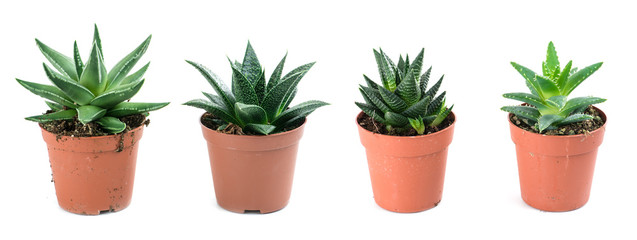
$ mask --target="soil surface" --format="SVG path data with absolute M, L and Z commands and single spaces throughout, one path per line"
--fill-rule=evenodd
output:
M 363 113 L 357 120 L 360 126 L 369 131 L 380 134 L 395 136 L 417 136 L 419 135 L 416 130 L 410 127 L 409 129 L 402 129 L 392 128 L 391 132 L 387 130 L 386 125 L 378 122 L 366 114 Z M 425 131 L 423 135 L 434 133 L 444 129 L 454 123 L 455 118 L 451 113 L 446 119 L 441 122 L 438 126 L 430 127 L 432 126 L 426 126 Z
M 100 125 L 94 122 L 91 122 L 85 125 L 78 121 L 77 118 L 70 120 L 59 120 L 48 122 L 40 123 L 40 126 L 46 130 L 59 136 L 64 136 L 87 137 L 98 136 L 115 135 L 111 133 L 105 132 Z M 147 126 L 151 122 L 143 114 L 138 114 L 118 118 L 127 125 L 124 133 L 136 128 L 144 124 Z
M 548 135 L 571 135 L 586 134 L 595 130 L 599 128 L 604 125 L 605 121 L 601 118 L 601 114 L 590 105 L 587 110 L 583 113 L 590 115 L 594 117 L 594 119 L 569 124 L 561 126 L 556 129 L 550 130 L 546 130 L 541 134 Z M 540 133 L 535 127 L 528 124 L 523 120 L 512 114 L 511 113 L 510 121 L 515 125 L 527 131 L 535 133 Z
M 200 119 L 202 124 L 208 128 L 215 131 L 227 134 L 240 135 L 256 135 L 261 136 L 261 134 L 257 134 L 249 132 L 244 132 L 242 128 L 236 124 L 230 123 L 223 129 L 218 129 L 224 122 L 223 120 L 210 113 L 206 112 Z M 282 132 L 290 131 L 299 127 L 305 122 L 303 121 L 299 123 L 290 127 L 284 128 Z M 278 131 L 274 133 L 279 133 Z

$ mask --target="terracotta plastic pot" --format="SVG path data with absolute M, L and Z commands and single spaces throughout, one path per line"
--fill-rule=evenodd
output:
M 423 211 L 437 206 L 442 197 L 448 147 L 452 141 L 455 122 L 455 116 L 452 112 L 450 116 L 453 120 L 452 125 L 438 132 L 431 134 L 411 137 L 401 136 L 392 136 L 373 133 L 360 126 L 357 121 L 360 139 L 366 151 L 375 202 L 381 207 L 389 211 L 406 213 Z M 356 119 L 360 119 L 365 114 L 361 112 Z
M 43 138 L 47 145 L 49 156 L 58 203 L 64 210 L 78 214 L 95 215 L 105 212 L 112 212 L 122 210 L 130 204 L 132 196 L 138 145 L 143 133 L 143 125 L 126 133 L 114 135 L 94 137 L 81 137 L 59 136 L 42 129 Z
M 520 185 L 522 199 L 530 206 L 540 210 L 555 212 L 575 210 L 585 205 L 589 198 L 597 152 L 598 148 L 602 142 L 606 124 L 594 131 L 587 134 L 564 136 L 555 136 L 545 135 L 529 132 L 518 127 L 510 121 L 511 114 L 509 117 L 509 122 L 512 139 L 516 146 Z M 606 123 L 606 117 L 602 111 L 596 108 L 600 113 L 602 119 Z
M 283 209 L 287 204 L 291 194 L 298 144 L 302 136 L 305 124 L 290 131 L 264 136 L 255 136 L 224 134 L 211 129 L 201 124 L 204 137 L 207 142 L 214 186 L 217 203 L 223 208 L 230 211 L 239 213 L 252 212 L 268 213 Z

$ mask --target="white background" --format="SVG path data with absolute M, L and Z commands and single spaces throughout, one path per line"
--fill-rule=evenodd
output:
M 486 1 L 378 1 L 246 2 L 178 1 L 162 2 L 102 1 L 93 4 L 86 1 L 3 1 L 0 5 L 0 97 L 3 104 L 0 173 L 0 239 L 131 239 L 141 237 L 145 239 L 365 239 L 478 239 L 575 239 L 580 237 L 618 239 L 635 239 L 637 165 L 634 153 L 634 99 L 636 59 L 635 6 L 616 1 L 527 1 L 519 3 Z M 150 35 L 154 35 L 148 51 L 138 67 L 152 60 L 145 85 L 133 101 L 173 102 L 168 107 L 150 114 L 152 122 L 141 141 L 132 205 L 120 212 L 92 217 L 67 213 L 58 207 L 45 145 L 36 124 L 22 119 L 45 111 L 44 101 L 21 87 L 13 78 L 48 83 L 41 66 L 45 60 L 34 43 L 36 37 L 57 50 L 71 56 L 73 40 L 77 40 L 84 59 L 88 58 L 94 22 L 99 25 L 108 69 Z M 201 91 L 213 92 L 203 77 L 183 59 L 201 62 L 229 82 L 231 72 L 225 56 L 240 60 L 249 39 L 269 75 L 285 52 L 289 52 L 286 71 L 310 61 L 318 61 L 301 83 L 295 103 L 317 98 L 333 104 L 310 115 L 299 151 L 293 190 L 289 205 L 281 211 L 265 215 L 231 213 L 220 208 L 215 201 L 207 152 L 197 119 L 203 111 L 181 105 L 191 99 L 202 98 Z M 440 206 L 416 214 L 397 214 L 379 208 L 373 199 L 364 150 L 359 141 L 354 118 L 359 111 L 353 102 L 362 100 L 357 89 L 365 74 L 379 80 L 372 49 L 381 46 L 394 59 L 402 52 L 414 56 L 425 46 L 425 66 L 433 65 L 433 77 L 445 74 L 443 89 L 448 91 L 448 102 L 454 104 L 457 122 L 454 140 L 449 150 L 445 190 Z M 527 91 L 522 78 L 508 63 L 514 61 L 539 71 L 549 41 L 554 40 L 562 65 L 572 58 L 579 68 L 604 60 L 604 66 L 572 94 L 576 96 L 592 95 L 609 99 L 598 106 L 608 114 L 607 134 L 599 152 L 590 201 L 580 210 L 563 213 L 545 213 L 527 206 L 520 197 L 514 147 L 510 139 L 506 114 L 498 109 L 513 102 L 500 97 L 505 92 Z

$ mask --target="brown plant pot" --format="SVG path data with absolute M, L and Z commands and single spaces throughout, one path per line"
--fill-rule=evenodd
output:
M 605 129 L 606 115 L 600 110 L 596 108 L 605 124 L 601 127 L 587 134 L 559 136 L 544 135 L 530 132 L 518 127 L 510 121 L 511 114 L 509 114 L 509 122 L 512 139 L 516 146 L 520 185 L 522 199 L 530 206 L 543 211 L 559 212 L 575 210 L 585 205 L 589 198 L 598 147 L 601 145 Z
M 392 136 L 374 133 L 363 128 L 357 123 L 361 142 L 366 150 L 374 197 L 377 204 L 384 209 L 395 212 L 407 213 L 423 211 L 437 206 L 442 197 L 448 147 L 452 141 L 455 122 L 455 116 L 452 112 L 449 116 L 453 118 L 453 123 L 441 131 L 426 135 L 416 136 Z M 364 112 L 358 114 L 357 119 L 361 118 Z
M 264 136 L 233 135 L 218 132 L 201 124 L 204 137 L 207 142 L 215 192 L 217 203 L 223 208 L 230 211 L 240 213 L 251 212 L 270 213 L 284 208 L 287 204 L 291 194 L 298 144 L 302 136 L 305 123 L 299 127 L 286 132 Z
M 143 125 L 137 128 L 122 134 L 94 137 L 81 137 L 59 136 L 42 129 L 43 138 L 47 145 L 52 172 L 58 203 L 64 210 L 74 213 L 89 215 L 97 215 L 103 212 L 112 212 L 122 210 L 130 204 L 132 196 L 138 145 L 143 133 Z

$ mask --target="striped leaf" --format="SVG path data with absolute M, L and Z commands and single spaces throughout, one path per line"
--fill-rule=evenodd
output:
M 385 114 L 375 107 L 364 103 L 356 102 L 354 103 L 366 114 L 371 117 L 375 120 L 381 123 L 385 123 L 384 115 Z
M 402 128 L 408 125 L 409 125 L 409 120 L 404 116 L 400 114 L 392 112 L 386 112 L 384 116 L 385 119 L 387 124 L 393 127 Z
M 118 62 L 108 73 L 109 85 L 109 89 L 113 88 L 120 85 L 120 83 L 128 74 L 143 55 L 146 51 L 151 41 L 152 35 L 149 35 L 140 45 L 125 57 Z
M 428 115 L 436 113 L 437 110 L 444 106 L 445 97 L 446 95 L 446 91 L 443 91 L 443 92 L 431 101 L 428 107 L 427 111 L 425 115 Z
M 77 108 L 78 118 L 78 119 L 82 124 L 86 124 L 90 122 L 94 121 L 105 116 L 107 110 L 97 106 L 89 105 L 85 105 Z
M 262 69 L 256 54 L 249 41 L 248 42 L 243 60 L 241 68 L 238 68 L 248 81 L 253 85 L 258 81 L 262 73 Z
M 150 103 L 128 102 L 122 102 L 112 107 L 114 108 L 109 109 L 106 115 L 109 116 L 118 118 L 121 117 L 132 115 L 145 113 L 163 108 L 169 104 L 168 102 L 160 103 Z
M 78 104 L 83 105 L 88 104 L 95 96 L 90 90 L 81 85 L 75 81 L 67 77 L 57 73 L 51 69 L 45 64 L 43 62 L 44 69 L 47 76 L 55 86 L 57 86 L 65 95 Z
M 369 88 L 376 89 L 378 88 L 378 84 L 373 81 L 368 77 L 364 74 L 363 73 L 364 80 L 365 78 L 366 83 Z
M 428 97 L 433 98 L 437 92 L 440 88 L 443 80 L 444 79 L 444 75 L 442 75 L 440 79 L 426 92 L 425 91 L 425 96 L 430 96 Z
M 380 87 L 379 85 L 378 90 L 383 100 L 393 111 L 397 112 L 401 112 L 407 109 L 409 107 L 408 106 L 400 97 L 381 86 Z
M 61 90 L 54 86 L 46 85 L 25 81 L 18 79 L 16 79 L 18 82 L 20 84 L 28 90 L 37 95 L 70 108 L 76 108 L 77 106 L 73 101 L 66 96 Z
M 248 104 L 259 104 L 259 101 L 253 85 L 241 72 L 241 71 L 233 67 L 232 66 L 233 76 L 232 87 L 232 91 L 235 97 L 237 102 Z
M 403 115 L 409 118 L 413 118 L 416 119 L 416 118 L 424 116 L 427 112 L 430 102 L 430 97 L 426 96 L 416 103 L 411 106 L 406 110 L 401 113 Z
M 64 106 L 60 104 L 48 101 L 45 101 L 46 105 L 52 110 L 54 111 L 58 111 L 63 110 Z
M 68 109 L 70 110 L 58 111 L 53 113 L 40 115 L 36 116 L 33 116 L 25 118 L 26 120 L 43 123 L 44 122 L 48 122 L 56 120 L 69 120 L 74 118 L 77 114 L 77 113 L 75 109 Z
M 72 79 L 77 81 L 79 79 L 76 71 L 76 67 L 73 59 L 65 55 L 60 53 L 46 45 L 37 39 L 35 39 L 38 47 L 43 54 L 52 65 L 61 73 L 66 76 Z
M 396 79 L 394 73 L 389 67 L 388 63 L 383 54 L 374 49 L 373 51 L 378 66 L 378 70 L 384 87 L 389 90 L 393 92 L 396 88 Z
M 289 76 L 284 78 L 267 93 L 262 102 L 261 105 L 267 113 L 268 119 L 274 119 L 279 112 L 280 108 L 288 98 L 286 97 L 291 95 L 298 84 L 307 71 L 298 72 L 294 75 Z
M 229 89 L 217 75 L 212 72 L 207 68 L 201 64 L 186 60 L 186 62 L 196 68 L 206 79 L 213 88 L 218 95 L 224 100 L 225 105 L 227 109 L 233 112 L 234 110 L 235 97 Z
M 392 109 L 383 102 L 382 97 L 379 92 L 375 89 L 373 89 L 360 85 L 359 90 L 362 93 L 363 97 L 367 103 L 368 104 L 374 106 L 384 112 L 392 111 Z
M 426 93 L 426 91 L 428 84 L 431 73 L 432 67 L 430 67 L 420 78 L 420 85 L 421 91 L 422 93 Z
M 310 100 L 297 105 L 288 109 L 283 112 L 273 121 L 270 121 L 272 125 L 278 126 L 294 118 L 299 117 L 306 117 L 315 110 L 320 107 L 328 105 L 328 103 L 322 101 L 314 100 Z

